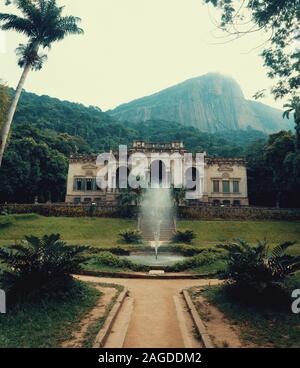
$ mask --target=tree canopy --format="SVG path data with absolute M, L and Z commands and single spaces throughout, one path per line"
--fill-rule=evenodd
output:
M 276 98 L 281 98 L 285 96 L 293 98 L 299 94 L 300 80 L 300 32 L 299 28 L 300 18 L 300 0 L 204 0 L 204 2 L 212 4 L 221 10 L 221 17 L 219 26 L 228 34 L 229 38 L 233 40 L 246 34 L 256 32 L 262 30 L 266 31 L 266 40 L 262 54 L 265 65 L 268 69 L 268 76 L 276 81 L 271 91 Z

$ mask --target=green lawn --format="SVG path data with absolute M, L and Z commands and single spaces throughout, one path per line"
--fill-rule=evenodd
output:
M 41 236 L 45 234 L 56 233 L 61 234 L 62 238 L 70 244 L 80 244 L 103 247 L 109 247 L 118 244 L 119 240 L 118 234 L 122 230 L 129 228 L 133 228 L 137 225 L 133 220 L 102 218 L 75 218 L 53 217 L 44 217 L 36 215 L 18 215 L 14 216 L 8 216 L 13 219 L 12 224 L 1 227 L 1 219 L 3 222 L 5 218 L 0 218 L 0 245 L 10 244 L 20 240 L 26 235 L 30 235 Z
M 39 348 L 60 347 L 61 343 L 70 338 L 82 319 L 96 304 L 98 299 L 101 296 L 100 292 L 93 287 L 80 283 L 80 287 L 76 293 L 71 294 L 60 300 L 44 300 L 34 303 L 27 303 L 19 304 L 13 307 L 7 306 L 7 314 L 0 314 L 0 348 L 12 348 L 16 347 L 21 348 Z
M 120 231 L 129 228 L 133 229 L 137 225 L 135 220 L 104 218 L 82 218 L 44 217 L 33 214 L 29 215 L 19 215 L 4 217 L 0 217 L 0 245 L 5 245 L 14 243 L 20 240 L 26 235 L 32 234 L 39 236 L 52 233 L 60 233 L 63 239 L 70 244 L 84 244 L 99 247 L 108 247 L 120 245 L 120 240 L 118 235 Z M 178 228 L 182 229 L 187 228 L 194 230 L 197 235 L 194 245 L 204 246 L 213 245 L 231 240 L 238 237 L 246 240 L 252 243 L 265 238 L 272 244 L 276 244 L 287 240 L 299 242 L 291 249 L 294 254 L 300 254 L 300 222 L 274 221 L 178 221 Z
M 268 242 L 272 245 L 287 241 L 295 241 L 298 243 L 289 249 L 292 254 L 300 254 L 300 222 L 293 221 L 289 222 L 285 221 L 221 221 L 181 221 L 177 224 L 179 228 L 188 228 L 193 230 L 197 234 L 197 239 L 193 242 L 203 246 L 219 244 L 237 238 L 242 239 L 254 244 L 259 240 L 266 238 Z

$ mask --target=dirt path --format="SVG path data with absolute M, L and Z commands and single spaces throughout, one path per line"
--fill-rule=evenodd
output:
M 129 291 L 129 295 L 133 303 L 130 321 L 128 321 L 128 327 L 126 335 L 123 340 L 123 347 L 130 348 L 171 348 L 194 347 L 201 347 L 200 343 L 195 337 L 192 330 L 192 325 L 189 320 L 189 315 L 182 302 L 181 290 L 193 286 L 214 285 L 220 282 L 217 280 L 155 280 L 133 279 L 116 279 L 80 276 L 80 280 L 92 282 L 114 283 L 126 286 Z M 116 336 L 119 341 L 123 339 L 118 334 L 117 328 L 118 323 L 116 323 Z M 125 322 L 126 316 L 119 315 L 123 324 Z M 110 346 L 113 346 L 113 341 L 110 340 Z M 187 344 L 193 346 L 186 346 Z

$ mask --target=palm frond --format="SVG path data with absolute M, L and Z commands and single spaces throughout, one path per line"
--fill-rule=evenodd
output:
M 11 14 L 0 13 L 0 28 L 5 31 L 6 30 L 13 30 L 25 35 L 29 37 L 30 38 L 35 36 L 35 31 L 33 25 L 28 19 L 24 18 Z
M 285 251 L 291 246 L 295 244 L 295 242 L 286 242 L 284 243 L 279 245 L 274 248 L 273 249 L 271 252 L 271 256 L 274 257 L 278 257 L 282 256 Z
M 46 55 L 36 55 L 40 46 L 44 48 L 50 48 L 52 43 L 63 40 L 67 35 L 78 35 L 84 32 L 78 25 L 82 19 L 72 16 L 62 16 L 64 7 L 58 6 L 56 0 L 16 0 L 15 2 L 17 7 L 22 13 L 24 17 L 20 17 L 14 14 L 0 13 L 0 28 L 4 30 L 13 30 L 19 33 L 23 34 L 29 38 L 27 48 L 19 49 L 18 52 L 22 54 L 18 61 L 21 67 L 29 63 L 34 70 L 40 70 L 46 59 Z M 37 52 L 35 55 L 33 51 Z

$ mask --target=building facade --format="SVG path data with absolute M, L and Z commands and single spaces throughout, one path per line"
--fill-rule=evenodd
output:
M 93 202 L 101 205 L 109 204 L 113 205 L 117 203 L 117 199 L 120 189 L 127 185 L 127 177 L 124 184 L 124 175 L 119 175 L 122 170 L 129 174 L 130 170 L 130 156 L 138 156 L 142 153 L 146 158 L 146 162 L 142 176 L 145 181 L 151 183 L 151 175 L 154 165 L 158 167 L 159 174 L 170 185 L 174 184 L 175 178 L 175 168 L 172 160 L 168 163 L 164 156 L 178 157 L 184 159 L 186 152 L 183 142 L 172 142 L 167 144 L 147 143 L 143 141 L 134 141 L 132 148 L 127 153 L 128 160 L 127 163 L 121 162 L 119 152 L 111 152 L 116 159 L 116 163 L 110 171 L 108 162 L 99 162 L 96 155 L 75 155 L 70 157 L 67 187 L 66 202 L 76 204 Z M 192 199 L 191 202 L 198 202 L 209 203 L 215 205 L 228 205 L 243 206 L 248 205 L 247 174 L 246 163 L 244 159 L 240 158 L 212 158 L 204 154 L 203 169 L 204 174 L 198 179 L 198 175 L 194 175 L 194 170 L 197 171 L 197 161 L 193 155 L 192 171 L 191 176 L 196 180 L 201 180 L 202 194 L 201 198 L 197 199 Z M 106 179 L 109 184 L 107 188 L 103 189 L 96 178 L 99 177 L 99 171 L 105 168 L 106 165 L 107 171 Z

